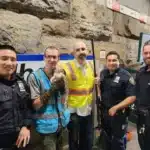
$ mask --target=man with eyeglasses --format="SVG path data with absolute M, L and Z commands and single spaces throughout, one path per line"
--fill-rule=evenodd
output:
M 59 150 L 63 148 L 62 145 L 62 134 L 69 121 L 70 117 L 70 113 L 66 108 L 66 104 L 65 98 L 67 94 L 67 90 L 66 86 L 65 77 L 62 70 L 58 69 L 57 65 L 59 60 L 59 49 L 53 46 L 50 46 L 45 50 L 44 55 L 44 60 L 45 64 L 44 68 L 40 68 L 36 71 L 31 74 L 28 81 L 30 86 L 31 94 L 31 99 L 33 100 L 34 114 L 34 120 L 36 132 L 35 136 L 36 140 L 34 149 L 37 150 L 37 149 L 41 150 Z
M 86 60 L 86 56 L 88 55 L 88 51 L 86 46 L 84 42 L 78 41 L 80 42 L 75 43 L 73 51 L 74 59 L 75 60 L 67 62 L 64 66 L 64 71 L 65 69 L 68 85 L 69 90 L 68 99 L 68 107 L 71 113 L 71 118 L 70 122 L 68 126 L 69 134 L 69 150 L 92 150 L 92 119 L 91 112 L 92 106 L 91 108 L 92 102 L 92 95 L 94 84 L 95 79 L 94 78 L 94 74 L 92 66 L 93 65 Z

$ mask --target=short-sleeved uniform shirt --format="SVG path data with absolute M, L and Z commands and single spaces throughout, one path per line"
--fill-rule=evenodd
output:
M 125 99 L 126 98 L 130 96 L 135 96 L 135 82 L 132 76 L 125 70 L 121 68 L 117 68 L 113 73 L 110 73 L 108 69 L 104 69 L 101 73 L 100 76 L 100 85 L 101 95 L 102 101 L 105 107 L 108 108 L 109 108 L 119 103 Z

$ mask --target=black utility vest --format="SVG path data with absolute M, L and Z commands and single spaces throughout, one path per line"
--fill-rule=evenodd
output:
M 23 125 L 24 123 L 24 105 L 25 107 L 24 103 L 26 102 L 26 98 L 29 96 L 27 92 L 23 88 L 23 83 L 21 80 L 16 79 L 12 81 L 9 81 L 4 79 L 0 79 L 0 134 L 5 134 L 13 132 L 18 132 Z M 20 88 L 18 83 L 20 83 L 20 85 L 22 85 Z M 21 90 L 22 87 L 22 91 Z

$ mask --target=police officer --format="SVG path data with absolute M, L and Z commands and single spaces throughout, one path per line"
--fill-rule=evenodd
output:
M 62 145 L 62 133 L 67 125 L 70 119 L 70 113 L 67 109 L 65 104 L 66 102 L 67 91 L 65 79 L 65 76 L 62 71 L 58 69 L 57 65 L 59 60 L 59 49 L 53 46 L 49 46 L 45 51 L 44 54 L 44 58 L 45 64 L 44 68 L 40 68 L 32 73 L 29 77 L 28 84 L 29 82 L 31 92 L 31 96 L 34 109 L 34 120 L 36 132 L 38 134 L 35 134 L 37 143 L 35 141 L 33 146 L 35 150 L 39 149 L 39 150 L 43 149 L 44 150 L 59 150 L 63 148 Z
M 4 150 L 9 150 L 16 149 L 21 147 L 25 147 L 29 142 L 30 138 L 30 136 L 31 116 L 29 104 L 30 98 L 27 87 L 23 79 L 20 77 L 15 73 L 17 64 L 17 60 L 16 53 L 15 49 L 11 46 L 7 45 L 0 45 L 0 148 Z
M 139 144 L 141 148 L 141 150 L 149 150 L 150 136 L 150 98 L 149 100 L 150 94 L 150 40 L 146 42 L 145 42 L 142 53 L 144 61 L 146 65 L 140 69 L 136 76 L 136 93 L 137 101 L 136 99 L 137 109 L 137 113 L 138 117 L 137 126 L 138 138 Z
M 125 150 L 124 136 L 125 136 L 127 125 L 128 108 L 130 104 L 132 104 L 135 100 L 135 96 L 134 91 L 135 83 L 133 77 L 125 70 L 121 68 L 119 68 L 119 61 L 120 57 L 118 53 L 114 51 L 111 51 L 107 54 L 106 59 L 106 69 L 102 70 L 100 74 L 100 87 L 102 103 L 102 112 L 103 116 L 102 121 L 102 126 L 105 132 L 104 137 L 104 150 Z

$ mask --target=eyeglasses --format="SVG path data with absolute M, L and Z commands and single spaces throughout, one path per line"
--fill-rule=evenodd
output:
M 76 48 L 76 51 L 78 51 L 82 50 L 83 51 L 87 49 L 83 47 L 81 48 Z

